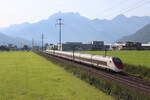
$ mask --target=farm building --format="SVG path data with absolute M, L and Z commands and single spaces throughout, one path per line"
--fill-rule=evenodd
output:
M 145 44 L 138 42 L 124 42 L 122 43 L 116 43 L 112 45 L 113 50 L 150 50 L 150 43 L 143 43 Z
M 145 50 L 150 50 L 150 42 L 148 43 L 142 44 L 142 48 Z
M 76 42 L 70 42 L 62 43 L 61 48 L 62 51 L 70 51 L 74 50 L 79 51 L 84 51 L 99 50 L 104 50 L 105 49 L 104 42 L 105 41 L 93 41 L 88 43 Z M 49 49 L 54 49 L 55 47 L 55 51 L 57 47 L 57 50 L 59 46 L 57 45 L 52 45 L 47 48 Z
M 76 42 L 67 42 L 62 44 L 62 51 L 70 51 L 74 50 L 79 51 L 84 51 L 97 50 L 104 50 L 104 42 L 102 41 L 93 41 L 88 43 Z

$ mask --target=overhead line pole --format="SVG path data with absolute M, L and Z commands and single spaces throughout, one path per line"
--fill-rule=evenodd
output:
M 62 25 L 65 25 L 62 23 L 62 19 L 60 18 L 59 17 L 58 22 L 56 25 L 59 25 L 59 48 L 57 49 L 61 50 L 62 40 L 61 41 L 62 35 Z
M 32 50 L 34 50 L 34 39 L 32 37 Z
M 44 34 L 42 32 L 42 51 L 43 51 L 44 39 Z

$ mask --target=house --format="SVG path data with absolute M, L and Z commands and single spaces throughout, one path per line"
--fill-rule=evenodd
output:
M 87 43 L 77 42 L 70 42 L 62 43 L 61 46 L 61 50 L 64 51 L 74 51 L 72 50 L 79 51 L 84 51 L 99 50 L 105 50 L 104 41 L 92 41 Z M 48 49 L 52 50 L 56 49 L 54 50 L 58 50 L 60 46 L 61 45 L 56 44 L 58 45 L 54 45 L 48 46 Z

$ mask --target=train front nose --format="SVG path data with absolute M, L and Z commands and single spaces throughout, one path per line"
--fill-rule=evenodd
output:
M 116 67 L 121 70 L 125 67 L 124 66 L 121 60 L 117 57 L 113 57 L 113 61 Z
M 123 64 L 121 65 L 117 65 L 115 66 L 119 69 L 123 69 L 124 68 Z

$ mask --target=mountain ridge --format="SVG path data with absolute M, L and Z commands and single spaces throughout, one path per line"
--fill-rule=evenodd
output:
M 119 15 L 115 17 L 115 18 L 111 20 L 101 19 L 90 19 L 81 15 L 78 13 L 72 13 L 74 12 L 66 13 L 59 13 L 61 12 L 54 14 L 49 17 L 47 18 L 49 19 L 42 20 L 38 22 L 34 23 L 29 23 L 17 24 L 17 25 L 4 28 L 0 28 L 0 31 L 9 35 L 13 37 L 18 37 L 23 38 L 29 40 L 34 39 L 41 40 L 41 34 L 44 33 L 45 37 L 45 42 L 56 43 L 57 43 L 58 39 L 58 27 L 55 25 L 58 18 L 62 18 L 63 20 L 64 25 L 62 27 L 62 40 L 63 42 L 72 41 L 78 41 L 85 42 L 95 40 L 100 40 L 108 42 L 113 42 L 119 39 L 124 36 L 130 35 L 134 33 L 145 25 L 149 23 L 150 23 L 150 17 L 136 17 L 138 16 L 127 17 L 124 15 Z
M 25 40 L 21 38 L 16 38 L 8 36 L 3 33 L 0 32 L 0 45 L 6 45 L 10 44 L 17 45 L 19 47 L 24 46 L 22 45 L 27 45 L 31 46 L 31 45 L 30 41 Z
M 131 35 L 127 36 L 124 37 L 117 41 L 127 41 L 140 42 L 150 42 L 150 24 L 148 24 L 146 25 L 135 33 Z

